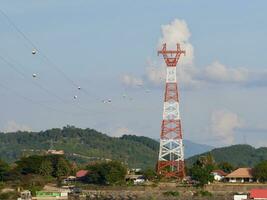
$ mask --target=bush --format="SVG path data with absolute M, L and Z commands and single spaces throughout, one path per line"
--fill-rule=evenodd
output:
M 144 177 L 146 177 L 144 178 L 148 180 L 152 180 L 156 179 L 157 175 L 154 169 L 150 168 L 146 169 L 143 173 Z
M 0 199 L 3 200 L 12 200 L 17 199 L 17 193 L 15 192 L 7 192 L 3 193 L 0 193 Z
M 180 195 L 178 191 L 165 191 L 167 192 L 163 192 L 164 197 L 165 196 L 169 196 L 178 197 Z
M 21 176 L 21 184 L 22 188 L 27 189 L 28 189 L 33 193 L 31 194 L 35 195 L 35 192 L 42 189 L 46 183 L 46 181 L 43 176 L 37 175 L 23 175 L 25 176 Z
M 28 188 L 31 192 L 32 197 L 33 196 L 36 196 L 36 192 L 39 191 L 40 191 L 44 188 L 41 186 L 33 185 Z
M 195 193 L 195 196 L 207 197 L 211 197 L 212 195 L 213 194 L 208 191 L 200 190 L 202 191 L 197 191 L 199 192 Z
M 121 163 L 117 161 L 111 161 L 109 162 L 99 162 L 92 165 L 90 165 L 86 168 L 90 171 L 89 172 L 84 181 L 88 183 L 103 185 L 120 185 L 124 183 L 125 183 L 125 178 L 127 171 L 126 167 Z

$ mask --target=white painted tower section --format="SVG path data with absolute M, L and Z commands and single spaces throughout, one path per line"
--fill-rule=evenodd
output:
M 184 161 L 184 149 L 182 137 L 181 135 L 181 138 L 177 138 L 177 131 L 173 130 L 174 131 L 171 131 L 168 138 L 161 138 L 160 143 L 159 161 Z M 174 120 L 180 120 L 179 101 L 176 101 L 172 99 L 164 102 L 163 115 L 163 120 L 171 121 Z M 166 78 L 166 85 L 169 83 L 173 83 L 177 84 L 177 82 L 176 67 L 169 67 L 168 65 L 167 69 Z M 176 128 L 171 126 L 167 128 Z

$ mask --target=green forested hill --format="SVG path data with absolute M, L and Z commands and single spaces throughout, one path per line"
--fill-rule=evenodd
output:
M 21 156 L 25 156 L 33 154 L 43 154 L 49 149 L 64 150 L 67 157 L 77 162 L 82 163 L 100 159 L 111 159 L 120 160 L 126 163 L 131 167 L 138 168 L 154 167 L 157 160 L 159 145 L 157 141 L 147 137 L 141 136 L 127 135 L 117 138 L 106 135 L 91 129 L 82 129 L 71 126 L 68 126 L 61 129 L 57 128 L 39 132 L 27 132 L 5 133 L 0 133 L 0 158 L 8 162 L 12 162 L 19 159 Z M 256 149 L 248 145 L 234 145 L 229 147 L 217 148 L 209 152 L 214 156 L 216 162 L 227 161 L 231 163 L 235 166 L 252 166 L 262 160 L 267 160 L 267 148 L 260 148 Z M 185 150 L 186 154 L 190 149 L 195 154 L 210 150 L 210 146 L 196 144 L 189 141 L 185 141 Z M 185 162 L 189 165 L 193 163 L 199 156 L 207 154 L 206 153 L 191 157 Z
M 79 162 L 87 162 L 91 160 L 104 159 L 113 159 L 120 160 L 129 164 L 130 167 L 154 167 L 157 159 L 158 142 L 146 137 L 128 136 L 123 136 L 119 138 L 110 137 L 92 129 L 81 129 L 70 126 L 59 129 L 53 129 L 42 132 L 21 132 L 0 134 L 0 158 L 8 162 L 12 162 L 18 159 L 23 155 L 36 154 L 41 154 L 52 147 L 53 149 L 60 150 L 64 150 L 67 156 L 68 157 Z
M 260 162 L 260 161 L 267 160 L 267 147 L 255 148 L 249 145 L 243 145 L 239 144 L 241 145 L 234 145 L 227 147 L 220 148 L 216 148 L 212 150 L 209 152 L 194 156 L 186 160 L 188 165 L 192 165 L 193 162 L 196 161 L 198 157 L 207 155 L 209 153 L 213 156 L 216 162 L 221 162 L 225 161 L 231 163 L 233 166 L 238 167 L 252 167 L 256 164 Z

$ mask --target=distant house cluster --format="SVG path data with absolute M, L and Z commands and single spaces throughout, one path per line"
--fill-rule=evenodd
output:
M 253 182 L 256 180 L 253 178 L 252 169 L 253 168 L 239 168 L 228 174 L 221 170 L 215 170 L 210 173 L 214 176 L 214 180 L 216 181 L 220 181 L 232 183 L 246 183 Z

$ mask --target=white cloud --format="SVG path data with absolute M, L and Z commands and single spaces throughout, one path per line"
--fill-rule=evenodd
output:
M 126 127 L 122 126 L 121 127 L 117 127 L 115 130 L 110 133 L 111 136 L 116 137 L 121 137 L 123 135 L 142 135 L 140 134 L 135 132 Z
M 209 65 L 203 68 L 197 68 L 194 64 L 194 48 L 190 41 L 191 34 L 187 24 L 184 20 L 179 19 L 175 19 L 171 22 L 161 26 L 161 36 L 159 39 L 157 48 L 161 50 L 163 42 L 167 44 L 167 49 L 175 49 L 178 42 L 182 49 L 186 50 L 186 56 L 182 55 L 177 66 L 177 72 L 178 82 L 182 88 L 199 88 L 209 86 L 214 86 L 226 84 L 232 84 L 246 86 L 267 86 L 267 72 L 252 72 L 245 68 L 224 66 L 221 62 L 215 61 Z M 130 75 L 125 75 L 122 77 L 122 81 L 125 85 L 133 87 L 144 84 L 151 84 L 154 86 L 158 86 L 164 84 L 166 73 L 166 66 L 162 58 L 160 63 L 149 60 L 146 69 L 144 79 L 135 77 Z
M 165 66 L 158 64 L 157 63 L 150 60 L 148 60 L 146 70 L 146 78 L 148 82 L 153 84 L 154 85 L 161 85 L 165 80 L 166 75 L 166 71 Z
M 131 75 L 127 74 L 126 74 L 121 77 L 121 81 L 124 85 L 132 87 L 135 87 L 143 85 L 143 80 L 141 78 L 135 77 Z
M 202 71 L 202 76 L 205 77 L 205 81 L 209 81 L 222 82 L 226 83 L 228 82 L 232 82 L 239 83 L 246 82 L 248 79 L 249 73 L 247 69 L 241 68 L 228 68 L 224 65 L 216 61 L 217 62 L 214 62 L 210 65 L 206 67 L 204 71 Z
M 14 121 L 9 121 L 6 126 L 4 130 L 4 132 L 8 133 L 9 132 L 24 131 L 32 131 L 32 130 L 29 126 L 21 124 L 19 124 Z
M 217 110 L 212 113 L 211 119 L 210 132 L 216 137 L 217 137 L 222 140 L 222 143 L 229 144 L 233 144 L 234 140 L 234 133 L 235 129 L 240 128 L 243 126 L 241 120 L 238 116 L 238 115 L 232 112 L 225 110 Z
M 187 88 L 190 87 L 197 87 L 201 85 L 202 84 L 201 81 L 195 78 L 198 72 L 195 67 L 189 65 L 185 67 L 177 67 L 177 69 L 178 83 Z M 165 82 L 166 74 L 166 66 L 163 64 L 157 64 L 149 62 L 147 67 L 145 76 L 148 83 L 151 83 L 156 86 L 163 84 Z
M 186 51 L 186 56 L 182 56 L 182 58 L 178 62 L 182 65 L 191 65 L 193 64 L 194 54 L 194 50 L 193 46 L 189 41 L 191 34 L 185 21 L 180 19 L 174 19 L 170 24 L 162 25 L 161 28 L 162 37 L 159 39 L 158 46 L 159 49 L 162 48 L 162 44 L 166 43 L 168 49 L 176 49 L 176 44 L 179 43 L 181 47 L 181 49 Z

